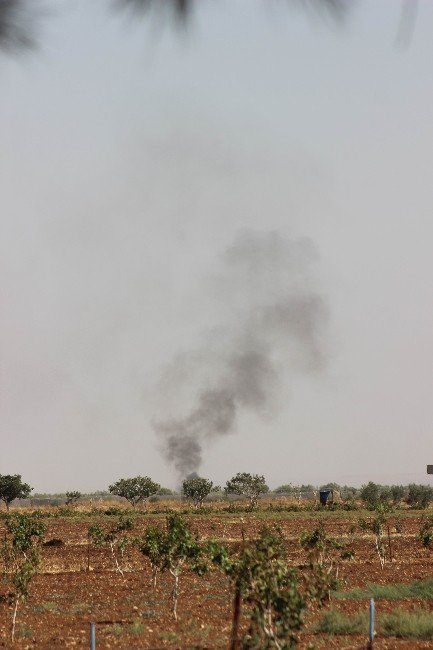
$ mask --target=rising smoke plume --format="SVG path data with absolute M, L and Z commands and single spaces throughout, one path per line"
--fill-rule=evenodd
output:
M 218 345 L 209 334 L 192 354 L 200 360 L 195 380 L 203 385 L 197 388 L 195 401 L 187 415 L 155 421 L 153 425 L 158 436 L 164 458 L 173 465 L 180 479 L 198 470 L 201 464 L 204 443 L 234 432 L 238 415 L 244 410 L 264 414 L 282 381 L 290 382 L 297 373 L 314 371 L 323 366 L 325 359 L 322 337 L 327 319 L 327 310 L 311 276 L 311 266 L 318 256 L 310 239 L 287 240 L 276 232 L 262 233 L 244 230 L 222 256 L 220 273 L 210 283 L 210 290 L 224 307 L 225 323 L 218 323 Z M 188 355 L 176 361 L 177 365 L 187 363 Z

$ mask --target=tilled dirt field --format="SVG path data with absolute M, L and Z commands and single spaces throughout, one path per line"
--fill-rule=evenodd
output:
M 15 648 L 89 647 L 89 622 L 96 622 L 98 648 L 227 648 L 231 629 L 232 597 L 226 578 L 216 569 L 202 578 L 185 571 L 180 577 L 181 594 L 178 608 L 179 620 L 175 622 L 170 613 L 171 577 L 166 574 L 160 575 L 155 590 L 151 585 L 150 565 L 135 549 L 131 548 L 126 552 L 124 577 L 115 570 L 109 549 L 91 547 L 89 556 L 87 533 L 89 525 L 97 522 L 107 526 L 113 519 L 102 515 L 79 513 L 72 517 L 47 518 L 45 540 L 60 539 L 63 545 L 43 548 L 41 569 L 31 583 L 29 600 L 19 609 Z M 363 587 L 369 582 L 384 584 L 408 582 L 433 576 L 433 560 L 428 550 L 423 548 L 417 536 L 422 514 L 401 514 L 396 530 L 392 520 L 391 535 L 391 551 L 393 559 L 380 568 L 372 536 L 353 529 L 359 517 L 369 515 L 361 512 L 299 513 L 276 513 L 260 511 L 255 514 L 229 514 L 217 511 L 213 513 L 187 515 L 192 526 L 203 539 L 217 539 L 231 545 L 255 536 L 263 525 L 278 524 L 286 536 L 289 562 L 301 570 L 307 556 L 298 543 L 301 532 L 316 528 L 319 520 L 324 521 L 327 533 L 340 541 L 348 543 L 355 553 L 354 559 L 339 562 L 339 574 L 341 590 Z M 313 633 L 312 626 L 323 613 L 310 608 L 305 628 L 300 636 L 299 648 L 322 650 L 329 648 L 347 649 L 366 648 L 366 636 L 331 636 Z M 375 650 L 433 648 L 433 641 L 418 641 L 377 637 Z M 390 612 L 397 608 L 409 610 L 421 607 L 433 611 L 433 601 L 402 599 L 397 601 L 377 600 L 377 612 Z M 9 641 L 12 608 L 3 597 L 0 603 L 0 647 L 12 647 Z M 368 609 L 368 600 L 335 599 L 331 605 L 348 614 Z M 132 535 L 140 535 L 148 524 L 163 521 L 163 515 L 147 514 L 137 518 Z M 2 584 L 0 595 L 8 588 Z

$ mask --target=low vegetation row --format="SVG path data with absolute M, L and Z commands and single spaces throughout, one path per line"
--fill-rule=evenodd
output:
M 433 636 L 433 617 L 430 612 L 422 609 L 416 609 L 409 612 L 401 609 L 397 609 L 391 613 L 382 613 L 377 617 L 376 626 L 377 633 L 382 636 L 418 640 L 431 640 Z M 367 635 L 369 623 L 369 616 L 367 611 L 363 611 L 350 616 L 335 609 L 329 609 L 324 614 L 319 622 L 315 627 L 316 632 L 332 635 Z
M 251 509 L 255 508 L 260 498 L 267 496 L 291 497 L 300 502 L 304 499 L 317 502 L 322 492 L 331 497 L 325 502 L 328 506 L 344 504 L 355 509 L 358 502 L 367 508 L 373 510 L 380 505 L 398 507 L 403 504 L 416 509 L 426 509 L 433 500 L 433 490 L 431 486 L 417 484 L 384 486 L 371 482 L 364 485 L 359 489 L 334 483 L 329 483 L 316 488 L 310 485 L 295 486 L 291 484 L 283 485 L 271 491 L 268 486 L 264 476 L 242 472 L 237 474 L 225 483 L 224 489 L 216 485 L 209 479 L 197 476 L 188 477 L 183 481 L 180 493 L 162 487 L 149 477 L 140 476 L 120 479 L 108 487 L 108 491 L 85 495 L 76 490 L 57 495 L 34 495 L 35 500 L 51 497 L 63 502 L 68 506 L 76 504 L 81 498 L 121 497 L 135 507 L 160 497 L 181 498 L 191 502 L 197 510 L 201 508 L 206 500 L 230 498 L 236 496 L 247 500 Z M 33 490 L 27 483 L 23 482 L 20 475 L 0 475 L 0 500 L 4 502 L 7 510 L 12 502 L 29 498 Z M 324 501 L 319 499 L 323 506 Z

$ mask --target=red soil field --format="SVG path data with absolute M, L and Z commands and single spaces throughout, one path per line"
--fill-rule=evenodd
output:
M 171 578 L 169 574 L 159 575 L 156 590 L 151 586 L 151 570 L 148 562 L 134 547 L 128 547 L 124 560 L 125 576 L 116 571 L 108 548 L 91 547 L 89 571 L 87 529 L 93 523 L 109 524 L 114 519 L 102 513 L 76 511 L 74 516 L 47 517 L 45 540 L 60 539 L 63 545 L 43 548 L 40 570 L 31 582 L 29 599 L 19 608 L 15 644 L 10 643 L 10 628 L 13 608 L 5 599 L 7 584 L 0 582 L 0 646 L 8 648 L 89 648 L 89 622 L 96 623 L 97 648 L 228 648 L 231 627 L 232 597 L 228 581 L 217 568 L 201 578 L 186 571 L 180 577 L 179 621 L 174 621 L 170 612 Z M 307 557 L 299 542 L 301 532 L 316 528 L 319 520 L 324 521 L 327 533 L 340 541 L 350 542 L 355 554 L 354 559 L 341 561 L 339 565 L 340 589 L 345 590 L 365 586 L 369 581 L 387 585 L 432 577 L 433 562 L 429 551 L 423 548 L 417 536 L 422 514 L 402 512 L 398 532 L 393 527 L 391 537 L 393 559 L 380 568 L 373 537 L 358 529 L 351 536 L 350 529 L 365 512 L 272 512 L 262 508 L 252 513 L 227 513 L 217 509 L 202 514 L 192 511 L 186 515 L 192 527 L 203 540 L 214 538 L 233 546 L 241 542 L 242 532 L 247 540 L 253 538 L 264 524 L 278 524 L 287 538 L 287 556 L 289 563 L 301 571 Z M 324 611 L 311 606 L 306 617 L 306 624 L 300 635 L 299 650 L 333 648 L 344 649 L 367 648 L 367 636 L 332 636 L 314 633 L 313 627 Z M 417 641 L 378 636 L 374 646 L 376 650 L 432 648 L 433 641 Z M 433 602 L 427 600 L 403 599 L 398 601 L 377 600 L 377 612 L 389 612 L 400 607 L 409 611 L 420 607 L 433 611 Z M 368 609 L 368 600 L 333 599 L 332 606 L 348 614 Z M 144 513 L 137 516 L 132 536 L 140 535 L 149 523 L 164 522 L 164 514 Z M 3 521 L 0 521 L 0 535 L 3 535 Z

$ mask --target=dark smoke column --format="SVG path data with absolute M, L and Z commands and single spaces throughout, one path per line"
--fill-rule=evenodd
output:
M 196 400 L 187 416 L 156 421 L 153 425 L 159 439 L 163 456 L 175 469 L 180 480 L 199 469 L 202 461 L 203 443 L 235 431 L 238 413 L 245 411 L 263 412 L 283 381 L 291 382 L 296 374 L 316 371 L 324 365 L 325 357 L 322 347 L 322 335 L 327 325 L 327 310 L 311 279 L 311 267 L 318 257 L 310 239 L 286 240 L 276 232 L 260 233 L 244 230 L 224 253 L 220 275 L 212 285 L 217 286 L 220 297 L 227 302 L 229 317 L 218 328 L 220 338 L 217 350 L 205 338 L 194 352 L 202 365 L 196 375 L 207 375 L 206 390 L 198 390 Z

